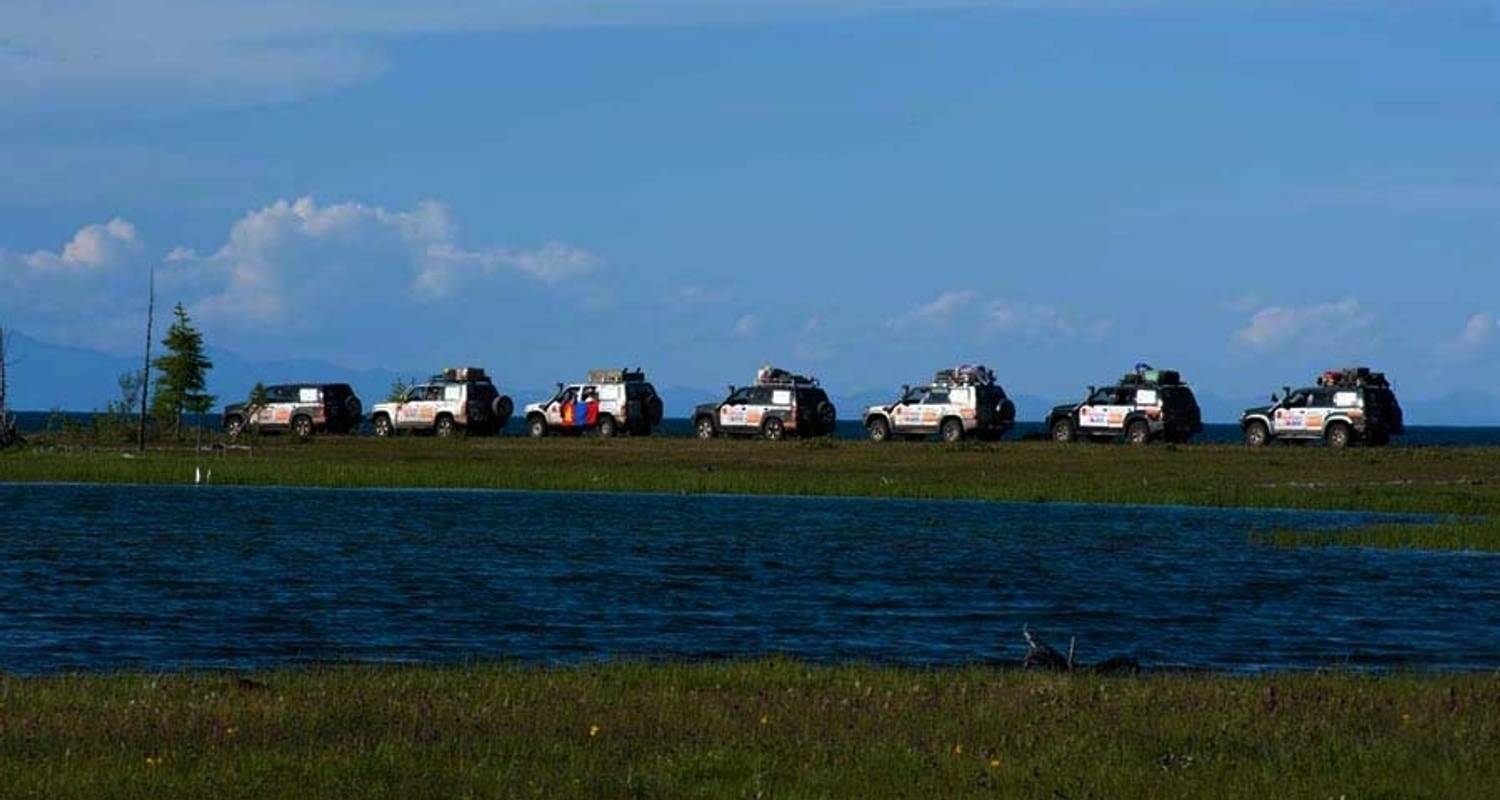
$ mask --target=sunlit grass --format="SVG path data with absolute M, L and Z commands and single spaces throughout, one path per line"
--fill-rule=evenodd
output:
M 710 665 L 631 664 L 555 669 L 496 666 L 441 668 L 368 667 L 270 672 L 243 678 L 211 674 L 0 678 L 0 786 L 8 797 L 491 797 L 747 796 L 946 797 L 970 795 L 1032 797 L 1490 797 L 1500 781 L 1500 681 L 1488 676 L 1368 676 L 1313 674 L 1236 677 L 1161 675 L 1131 678 L 1052 675 L 980 668 L 933 671 L 861 666 L 815 667 L 784 660 Z

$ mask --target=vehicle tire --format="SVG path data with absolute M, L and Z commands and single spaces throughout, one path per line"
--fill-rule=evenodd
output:
M 545 418 L 540 415 L 533 415 L 527 419 L 527 429 L 528 435 L 532 438 L 541 438 L 547 435 L 548 431 L 548 427 Z
M 867 424 L 867 430 L 870 440 L 876 442 L 885 442 L 889 440 L 891 435 L 889 423 L 883 417 L 872 417 Z
M 450 415 L 444 414 L 436 418 L 434 431 L 437 436 L 443 438 L 449 438 L 455 435 L 457 429 L 453 419 Z
M 1054 442 L 1063 443 L 1074 442 L 1076 435 L 1075 427 L 1071 419 L 1063 418 L 1054 422 L 1050 429 L 1050 437 Z
M 612 438 L 617 433 L 616 424 L 614 418 L 608 414 L 599 419 L 597 426 L 597 433 L 602 438 Z
M 225 431 L 228 438 L 232 440 L 236 439 L 243 433 L 245 426 L 244 418 L 240 416 L 232 416 L 225 422 Z
M 963 423 L 959 420 L 950 418 L 944 421 L 940 427 L 940 437 L 943 442 L 950 443 L 955 443 L 961 441 L 964 437 Z
M 311 438 L 314 432 L 314 426 L 311 418 L 304 415 L 299 415 L 292 420 L 291 429 L 295 436 L 299 439 L 305 440 Z
M 1325 434 L 1325 439 L 1328 446 L 1333 448 L 1340 449 L 1347 448 L 1352 442 L 1353 437 L 1351 427 L 1344 423 L 1335 423 L 1329 426 Z
M 816 408 L 816 416 L 824 433 L 833 433 L 836 429 L 836 410 L 832 403 L 825 401 L 821 401 Z
M 1258 421 L 1252 421 L 1244 428 L 1244 444 L 1251 447 L 1261 447 L 1270 443 L 1270 434 L 1267 426 L 1264 422 Z
M 771 417 L 764 422 L 762 428 L 762 433 L 767 440 L 778 441 L 785 437 L 785 430 L 783 421 L 777 417 Z
M 1139 446 L 1149 444 L 1151 440 L 1151 432 L 1149 423 L 1144 420 L 1138 419 L 1129 424 L 1126 429 L 1125 436 L 1126 442 L 1130 444 Z
M 395 430 L 390 419 L 386 414 L 379 414 L 372 421 L 375 436 L 379 438 L 388 438 L 394 436 Z
M 714 438 L 716 434 L 713 419 L 707 416 L 700 416 L 695 423 L 695 432 L 698 439 L 705 440 Z
M 503 427 L 505 423 L 512 415 L 514 411 L 514 405 L 512 400 L 507 396 L 501 395 L 493 400 L 491 410 L 496 420 L 497 427 Z

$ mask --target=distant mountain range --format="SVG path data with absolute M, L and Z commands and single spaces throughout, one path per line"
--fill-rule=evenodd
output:
M 86 411 L 104 408 L 110 402 L 119 400 L 118 376 L 141 369 L 140 356 L 119 356 L 86 349 L 50 344 L 13 332 L 8 338 L 10 406 L 20 411 Z M 256 382 L 277 383 L 304 380 L 351 383 L 368 405 L 383 399 L 394 381 L 426 375 L 382 369 L 357 370 L 313 359 L 252 360 L 225 349 L 209 348 L 214 367 L 210 374 L 209 391 L 217 396 L 220 404 L 244 399 Z M 1401 397 L 1409 425 L 1500 426 L 1500 397 L 1474 388 L 1458 388 L 1436 397 Z M 658 387 L 670 417 L 686 417 L 696 404 L 722 400 L 724 389 L 675 385 Z M 1234 422 L 1244 408 L 1266 403 L 1266 397 L 1228 398 L 1198 389 L 1197 396 L 1207 422 Z M 842 418 L 855 418 L 864 407 L 893 400 L 899 390 L 894 386 L 887 389 L 871 389 L 843 394 L 831 393 Z M 1012 394 L 1020 421 L 1040 421 L 1052 406 L 1075 398 Z M 502 384 L 502 389 L 520 406 L 551 396 L 553 386 L 529 387 Z

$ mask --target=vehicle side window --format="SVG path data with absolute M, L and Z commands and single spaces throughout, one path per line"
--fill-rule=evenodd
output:
M 949 403 L 950 392 L 946 389 L 933 389 L 927 396 L 923 404 L 930 405 L 944 405 Z
M 428 401 L 436 401 L 441 399 L 443 391 L 443 387 L 437 386 L 426 387 L 424 399 Z
M 421 386 L 411 388 L 406 397 L 406 402 L 416 402 L 425 399 L 426 395 L 427 387 Z
M 749 402 L 752 391 L 751 387 L 744 387 L 737 390 L 730 395 L 726 402 L 733 404 L 743 404 Z
M 766 405 L 770 403 L 772 398 L 772 390 L 768 387 L 753 387 L 749 396 L 748 403 L 755 405 Z
M 1300 408 L 1307 407 L 1310 399 L 1310 393 L 1300 390 L 1291 394 L 1284 403 L 1284 406 L 1288 408 Z
M 901 402 L 907 404 L 920 404 L 927 394 L 927 389 L 923 387 L 916 387 L 909 390 L 903 397 Z
M 1105 388 L 1096 390 L 1089 399 L 1089 404 L 1096 405 L 1103 405 L 1114 404 L 1116 397 L 1116 390 L 1110 386 Z

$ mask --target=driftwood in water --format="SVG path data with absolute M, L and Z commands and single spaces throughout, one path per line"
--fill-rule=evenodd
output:
M 1023 662 L 1024 667 L 1060 672 L 1084 671 L 1099 674 L 1135 673 L 1140 671 L 1140 664 L 1135 658 L 1117 656 L 1089 665 L 1081 664 L 1074 659 L 1072 641 L 1066 655 L 1034 635 L 1027 629 L 1023 629 L 1023 636 L 1027 642 L 1028 650 Z

